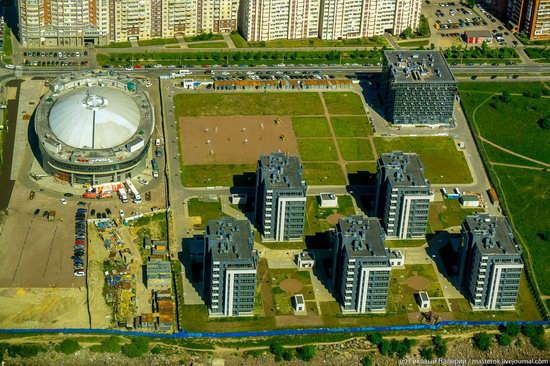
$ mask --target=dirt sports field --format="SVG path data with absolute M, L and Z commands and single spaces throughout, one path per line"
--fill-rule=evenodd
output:
M 185 165 L 216 164 L 243 164 L 256 162 L 261 154 L 267 154 L 278 150 L 292 154 L 298 154 L 298 146 L 290 118 L 278 116 L 234 116 L 230 117 L 180 117 L 180 140 L 182 144 L 182 153 Z

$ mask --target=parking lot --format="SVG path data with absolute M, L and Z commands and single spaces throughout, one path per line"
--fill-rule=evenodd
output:
M 30 49 L 23 52 L 23 60 L 25 66 L 89 66 L 88 57 L 88 52 L 80 50 L 76 51 L 52 51 L 34 50 Z

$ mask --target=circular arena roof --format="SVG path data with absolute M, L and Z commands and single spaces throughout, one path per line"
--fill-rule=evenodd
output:
M 135 101 L 122 90 L 108 87 L 93 86 L 84 88 L 78 88 L 61 96 L 51 109 L 49 115 L 49 122 L 52 132 L 64 143 L 75 148 L 88 149 L 108 149 L 122 144 L 130 139 L 136 132 L 140 123 L 140 111 Z

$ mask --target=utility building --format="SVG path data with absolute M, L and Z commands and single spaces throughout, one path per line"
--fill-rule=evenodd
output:
M 386 310 L 387 298 L 391 270 L 390 261 L 390 254 L 384 245 L 384 234 L 378 220 L 357 215 L 339 219 L 335 230 L 331 232 L 331 239 L 333 251 L 333 288 L 335 295 L 340 302 L 343 312 L 365 313 L 370 312 L 382 312 Z
M 258 163 L 257 171 L 255 213 L 256 223 L 264 241 L 274 241 L 278 242 L 289 241 L 297 241 L 302 239 L 304 229 L 307 183 L 302 179 L 303 169 L 298 156 L 290 156 L 278 152 L 261 156 Z
M 377 178 L 376 211 L 383 224 L 387 237 L 398 239 L 406 239 L 423 238 L 425 234 L 427 225 L 429 204 L 431 198 L 430 185 L 424 175 L 424 167 L 418 155 L 413 153 L 405 153 L 398 151 L 390 153 L 385 153 L 380 156 L 377 166 Z
M 521 251 L 515 240 L 511 226 L 505 216 L 491 216 L 487 214 L 478 214 L 467 216 L 462 226 L 462 245 L 460 249 L 460 267 L 459 277 L 462 285 L 468 292 L 473 309 L 499 310 L 514 309 L 520 284 L 521 273 L 524 266 L 521 256 Z
M 388 117 L 394 124 L 411 125 L 448 125 L 454 121 L 454 104 L 457 92 L 457 83 L 442 53 L 438 51 L 416 51 L 384 51 L 386 62 L 384 67 L 387 79 L 386 100 L 387 100 L 386 113 Z
M 256 270 L 258 262 L 258 255 L 253 249 L 254 238 L 251 227 L 250 222 L 246 220 L 239 220 L 229 217 L 225 217 L 209 221 L 204 239 L 205 243 L 204 274 L 205 295 L 209 308 L 210 316 L 243 316 L 252 315 L 254 307 L 256 283 Z

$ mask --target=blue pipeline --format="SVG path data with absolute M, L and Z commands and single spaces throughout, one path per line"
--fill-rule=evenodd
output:
M 538 325 L 549 326 L 549 321 L 517 321 L 513 322 L 499 321 L 442 321 L 436 324 L 399 325 L 389 326 L 356 327 L 338 328 L 324 328 L 294 329 L 255 331 L 227 332 L 187 332 L 183 330 L 172 334 L 162 333 L 131 331 L 108 329 L 75 328 L 47 329 L 0 329 L 0 334 L 52 334 L 56 333 L 65 334 L 87 334 L 110 335 L 133 336 L 142 336 L 158 338 L 183 339 L 196 338 L 227 338 L 250 337 L 282 336 L 293 335 L 326 334 L 345 333 L 398 331 L 438 330 L 443 327 L 452 326 L 477 327 L 484 326 L 496 326 L 514 323 L 520 325 Z

